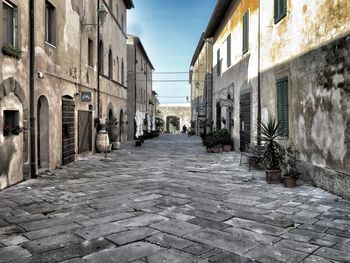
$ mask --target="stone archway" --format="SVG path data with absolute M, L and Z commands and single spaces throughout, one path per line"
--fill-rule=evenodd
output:
M 24 177 L 24 171 L 30 171 L 23 166 L 29 166 L 28 159 L 28 133 L 27 129 L 29 116 L 28 115 L 28 106 L 23 89 L 19 83 L 12 77 L 4 80 L 2 84 L 0 84 L 0 160 L 0 190 L 8 186 L 22 181 Z M 5 133 L 4 125 L 13 126 L 13 125 L 23 127 L 23 134 Z M 7 124 L 11 118 L 17 122 L 10 125 Z
M 168 133 L 173 132 L 179 132 L 180 130 L 180 118 L 176 116 L 167 116 L 166 119 L 166 130 Z
M 41 96 L 38 100 L 37 107 L 37 137 L 38 135 L 37 144 L 38 164 L 38 168 L 49 168 L 50 164 L 49 155 L 50 151 L 49 150 L 49 107 L 47 98 L 45 96 Z

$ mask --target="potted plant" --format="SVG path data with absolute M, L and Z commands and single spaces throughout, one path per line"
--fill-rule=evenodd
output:
M 299 177 L 300 174 L 297 169 L 297 157 L 299 153 L 298 149 L 297 148 L 292 141 L 286 148 L 285 151 L 285 160 L 283 164 L 283 170 L 284 174 L 283 176 L 283 180 L 285 187 L 290 188 L 294 187 L 296 186 L 296 182 Z
M 10 44 L 8 44 L 2 47 L 2 53 L 5 55 L 12 57 L 16 59 L 20 59 L 22 56 L 23 52 L 18 48 Z
M 207 152 L 213 153 L 217 153 L 221 151 L 221 146 L 218 142 L 217 138 L 214 133 L 210 133 L 205 136 L 202 137 L 203 143 L 207 150 Z
M 263 164 L 266 170 L 266 179 L 268 183 L 272 183 L 281 182 L 281 165 L 283 164 L 285 157 L 285 150 L 282 144 L 278 140 L 278 138 L 281 134 L 279 130 L 279 124 L 275 119 L 269 118 L 266 123 L 262 123 L 261 132 L 261 140 L 263 144 L 262 151 L 262 156 Z
M 219 143 L 219 144 L 223 145 L 223 150 L 224 152 L 228 152 L 232 150 L 233 142 L 233 141 L 229 132 L 227 129 L 222 129 L 216 132 L 217 139 Z
M 107 119 L 106 124 L 106 130 L 108 134 L 109 138 L 110 141 L 112 145 L 112 149 L 115 150 L 119 149 L 120 145 L 120 142 L 118 142 L 118 134 L 119 136 L 118 127 L 118 123 L 117 118 L 113 117 L 111 119 Z

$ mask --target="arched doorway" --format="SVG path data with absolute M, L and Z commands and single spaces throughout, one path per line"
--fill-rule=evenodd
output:
M 38 169 L 43 168 L 49 168 L 50 164 L 49 157 L 49 112 L 48 99 L 44 96 L 40 96 L 38 100 L 37 107 L 37 143 L 38 165 Z
M 109 109 L 108 118 L 110 120 L 114 119 L 113 118 L 113 110 L 111 109 Z
M 175 116 L 167 116 L 166 119 L 166 130 L 168 133 L 172 133 L 179 132 L 180 130 L 180 121 L 179 117 Z
M 74 122 L 75 116 L 75 107 L 73 98 L 69 96 L 63 96 L 62 99 L 62 164 L 64 165 L 74 161 L 75 157 L 75 120 Z
M 119 141 L 122 142 L 122 138 L 124 127 L 124 114 L 122 108 L 120 111 L 119 122 L 120 124 L 119 129 L 120 127 L 119 134 Z

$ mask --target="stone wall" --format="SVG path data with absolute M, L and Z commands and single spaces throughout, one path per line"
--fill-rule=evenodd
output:
M 166 131 L 166 121 L 168 116 L 174 116 L 179 118 L 180 122 L 180 131 L 182 128 L 184 124 L 188 129 L 190 127 L 191 117 L 191 108 L 190 104 L 162 104 L 159 106 L 159 110 L 163 113 L 164 121 L 165 124 L 164 131 Z

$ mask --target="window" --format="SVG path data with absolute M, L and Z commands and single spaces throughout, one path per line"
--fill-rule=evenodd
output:
M 274 23 L 276 24 L 286 16 L 287 12 L 287 0 L 274 0 Z
M 121 66 L 121 84 L 124 85 L 124 63 L 122 59 Z
M 221 66 L 220 53 L 220 49 L 218 49 L 217 52 L 217 75 L 220 75 L 221 73 Z
M 53 45 L 57 44 L 56 43 L 56 21 L 55 8 L 52 4 L 47 1 L 46 0 L 45 19 L 45 41 Z
M 93 42 L 89 37 L 88 42 L 88 65 L 91 67 L 93 67 Z
M 117 56 L 117 64 L 116 66 L 117 78 L 118 83 L 120 79 L 119 68 L 119 59 Z
M 227 38 L 227 66 L 228 68 L 231 64 L 231 34 L 229 34 Z
M 99 74 L 103 74 L 104 70 L 104 55 L 103 46 L 103 42 L 101 39 L 99 43 L 99 48 L 98 53 L 99 51 L 98 55 L 99 53 Z
M 122 15 L 122 21 L 121 25 L 123 32 L 124 30 L 124 15 Z
M 4 110 L 4 130 L 3 132 L 4 136 L 17 135 L 18 135 L 20 127 L 19 126 L 19 111 L 13 110 Z
M 248 10 L 243 17 L 243 53 L 246 53 L 248 51 L 249 47 L 249 10 Z
M 289 133 L 289 124 L 288 103 L 288 78 L 286 77 L 281 79 L 277 80 L 277 113 L 278 121 L 280 125 L 280 133 L 284 136 L 288 137 Z
M 112 52 L 113 51 L 109 50 L 108 61 L 108 71 L 109 69 L 108 75 L 110 79 L 113 79 L 113 59 Z
M 17 7 L 9 2 L 5 1 L 3 1 L 3 43 L 4 45 L 9 44 L 15 46 L 17 45 Z
M 109 7 L 111 11 L 112 13 L 113 11 L 113 0 L 109 0 Z

